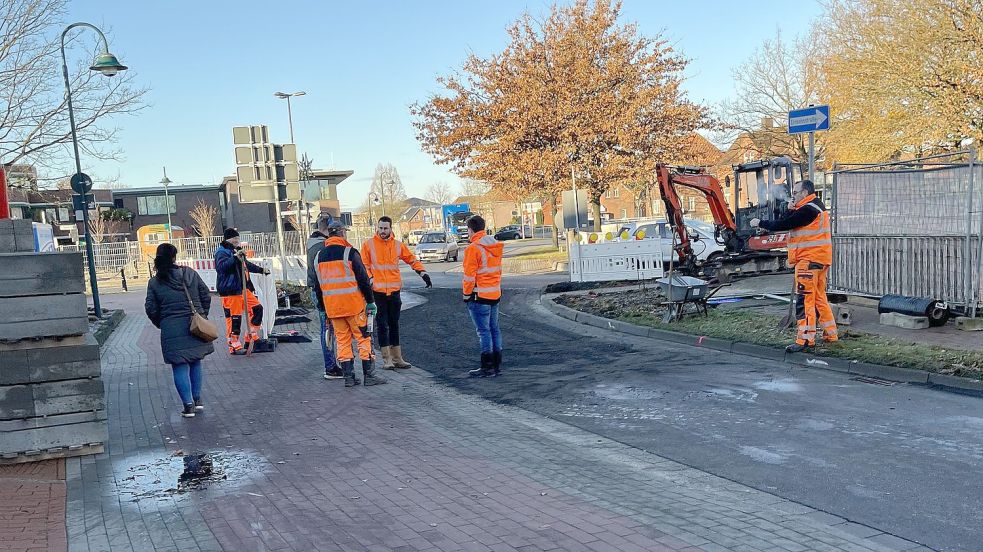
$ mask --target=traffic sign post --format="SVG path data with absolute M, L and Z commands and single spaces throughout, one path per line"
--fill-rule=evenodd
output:
M 815 164 L 815 143 L 814 136 L 816 131 L 828 130 L 830 125 L 830 109 L 828 105 L 816 106 L 812 105 L 807 108 L 789 111 L 788 116 L 788 134 L 794 134 L 809 133 L 809 178 L 814 184 Z
M 72 190 L 78 194 L 88 194 L 92 189 L 93 183 L 90 177 L 83 173 L 76 173 L 71 178 L 70 183 Z
M 301 194 L 297 165 L 296 146 L 292 144 L 276 145 L 269 142 L 268 128 L 264 125 L 243 127 L 233 127 L 233 135 L 234 149 L 237 167 L 238 194 L 240 203 L 273 203 L 283 282 L 287 282 L 288 278 L 282 215 L 280 201 L 284 199 L 291 200 L 301 200 Z M 286 301 L 286 306 L 290 308 L 289 297 Z M 284 185 L 284 190 L 281 195 L 280 185 Z

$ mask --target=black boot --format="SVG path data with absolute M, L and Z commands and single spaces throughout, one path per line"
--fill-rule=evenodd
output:
M 480 368 L 471 370 L 468 373 L 470 377 L 487 377 L 496 375 L 494 368 L 494 362 L 493 353 L 481 353 L 481 364 Z
M 369 386 L 389 383 L 386 379 L 380 376 L 375 373 L 374 359 L 362 359 L 361 361 L 362 365 L 365 385 Z
M 502 351 L 493 351 L 493 368 L 495 375 L 499 375 L 501 373 Z
M 786 352 L 790 353 L 811 352 L 812 346 L 807 344 L 800 344 L 796 343 L 786 347 Z
M 352 387 L 357 385 L 361 382 L 354 375 L 354 360 L 341 361 L 341 366 L 345 383 L 345 387 Z

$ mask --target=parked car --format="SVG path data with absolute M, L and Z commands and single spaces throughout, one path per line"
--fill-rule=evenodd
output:
M 427 232 L 421 237 L 419 242 L 415 248 L 415 253 L 420 260 L 457 261 L 459 256 L 460 248 L 454 236 L 444 232 Z
M 495 233 L 494 237 L 501 241 L 520 239 L 523 235 L 519 225 L 508 225 L 500 229 Z M 526 225 L 524 228 L 525 237 L 533 238 L 533 232 L 530 226 Z
M 425 230 L 413 230 L 407 234 L 405 241 L 406 241 L 407 245 L 414 246 L 420 243 L 421 238 L 428 232 Z
M 705 260 L 713 256 L 724 255 L 725 247 L 715 241 L 713 226 L 701 221 L 691 220 L 686 220 L 687 232 L 691 239 L 693 250 L 699 260 Z M 663 238 L 662 247 L 663 262 L 667 263 L 671 260 L 676 261 L 673 257 L 672 242 L 672 232 L 668 223 L 664 221 L 640 224 L 631 232 L 631 239 L 639 239 L 640 232 L 644 232 L 644 239 L 653 238 Z

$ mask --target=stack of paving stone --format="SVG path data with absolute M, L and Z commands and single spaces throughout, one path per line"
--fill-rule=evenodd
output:
M 101 376 L 99 345 L 88 331 L 88 318 L 80 253 L 35 253 L 32 223 L 28 220 L 0 220 L 0 464 L 21 462 L 102 452 L 108 437 L 104 391 Z

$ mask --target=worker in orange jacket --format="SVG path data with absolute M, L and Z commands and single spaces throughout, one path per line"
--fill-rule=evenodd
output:
M 797 324 L 796 342 L 785 349 L 790 352 L 801 352 L 815 345 L 817 334 L 817 317 L 825 342 L 830 343 L 838 340 L 838 332 L 833 313 L 826 294 L 827 277 L 832 261 L 832 239 L 830 219 L 824 203 L 815 195 L 814 184 L 808 179 L 794 184 L 792 192 L 795 207 L 778 221 L 762 221 L 755 218 L 750 221 L 751 226 L 774 232 L 789 231 L 788 246 L 789 265 L 794 266 L 796 287 L 795 303 Z
M 432 287 L 432 282 L 423 265 L 415 256 L 407 245 L 393 236 L 392 219 L 387 216 L 379 217 L 376 234 L 362 245 L 361 254 L 371 278 L 374 297 L 378 310 L 375 321 L 378 329 L 378 340 L 383 360 L 383 368 L 391 370 L 411 368 L 413 366 L 403 358 L 399 338 L 399 321 L 401 306 L 400 291 L 403 285 L 398 261 L 403 261 L 421 276 L 427 288 Z
M 498 320 L 498 307 L 502 296 L 501 287 L 503 244 L 485 232 L 485 220 L 476 214 L 467 220 L 470 237 L 469 244 L 464 253 L 463 266 L 462 292 L 479 339 L 481 354 L 480 367 L 469 371 L 469 375 L 473 377 L 499 376 L 502 359 L 502 340 Z
M 368 316 L 374 316 L 376 312 L 370 278 L 357 250 L 346 240 L 346 227 L 339 221 L 335 220 L 328 224 L 325 246 L 317 256 L 317 276 L 320 292 L 317 296 L 318 307 L 330 321 L 334 330 L 338 346 L 337 358 L 341 365 L 346 388 L 360 383 L 354 374 L 354 357 L 351 342 L 356 341 L 366 386 L 388 383 L 385 379 L 376 375 L 370 334 L 367 328 Z

